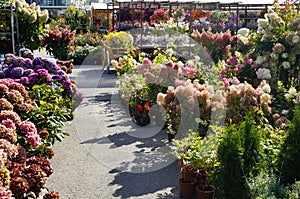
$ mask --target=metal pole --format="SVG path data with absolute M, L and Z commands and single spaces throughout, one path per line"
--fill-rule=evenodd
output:
M 11 2 L 10 6 L 11 18 L 11 27 L 12 41 L 12 47 L 13 53 L 15 56 L 15 45 L 14 30 L 14 20 L 13 7 Z

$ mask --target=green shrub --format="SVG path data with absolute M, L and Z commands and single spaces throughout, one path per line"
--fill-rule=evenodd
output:
M 296 180 L 300 180 L 300 171 L 299 173 L 300 167 L 300 155 L 299 151 L 300 147 L 300 106 L 298 105 L 295 110 L 294 113 L 294 117 L 290 124 L 289 125 L 287 136 L 282 146 L 279 156 L 278 166 L 281 171 L 281 177 L 284 182 L 286 182 L 290 183 L 295 181 Z

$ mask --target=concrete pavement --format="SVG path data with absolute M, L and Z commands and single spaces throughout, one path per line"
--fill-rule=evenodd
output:
M 66 137 L 62 142 L 56 142 L 54 146 L 55 155 L 51 161 L 55 173 L 50 176 L 47 186 L 51 191 L 58 191 L 62 199 L 103 199 L 118 198 L 151 199 L 155 198 L 164 199 L 172 199 L 179 198 L 178 181 L 179 171 L 176 159 L 170 153 L 165 132 L 161 132 L 161 126 L 158 126 L 153 123 L 145 127 L 140 127 L 136 125 L 131 121 L 126 109 L 118 97 L 115 82 L 117 79 L 116 74 L 112 73 L 108 74 L 102 70 L 102 67 L 98 65 L 76 66 L 70 77 L 76 81 L 79 89 L 85 93 L 86 97 L 81 105 L 75 112 L 75 119 L 65 124 L 65 131 L 69 132 L 70 136 Z M 39 53 L 35 52 L 36 55 L 47 56 L 42 52 Z

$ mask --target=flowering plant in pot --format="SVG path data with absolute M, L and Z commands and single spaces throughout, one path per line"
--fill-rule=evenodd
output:
M 57 25 L 53 30 L 50 30 L 40 39 L 42 44 L 45 45 L 47 52 L 52 54 L 55 58 L 57 58 L 61 60 L 66 60 L 68 55 L 70 51 L 70 46 L 74 45 L 75 35 L 75 31 L 71 31 L 70 29 L 64 28 L 61 31 Z

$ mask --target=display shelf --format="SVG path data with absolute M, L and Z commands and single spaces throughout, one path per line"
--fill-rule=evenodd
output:
M 11 53 L 16 54 L 16 51 L 19 39 L 18 26 L 18 22 L 17 13 L 15 8 L 11 3 L 10 6 L 2 8 L 0 8 L 1 13 L 7 12 L 9 14 L 8 15 L 5 19 L 1 20 L 4 21 L 9 20 L 6 25 L 8 25 L 10 30 L 4 31 L 0 31 L 1 40 L 0 41 L 0 45 L 2 46 L 0 54 Z

